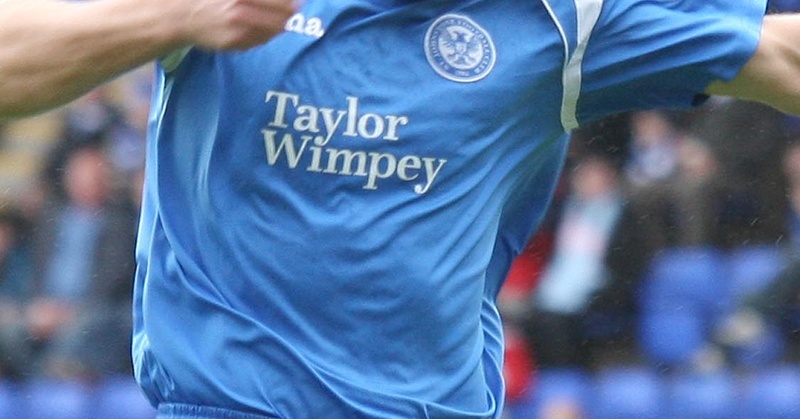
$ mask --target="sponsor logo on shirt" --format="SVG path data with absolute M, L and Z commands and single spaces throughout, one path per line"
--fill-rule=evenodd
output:
M 424 47 L 427 60 L 433 69 L 440 75 L 450 80 L 458 82 L 474 82 L 482 79 L 490 73 L 496 61 L 496 50 L 493 42 L 488 32 L 468 17 L 454 14 L 448 14 L 438 18 L 429 28 L 425 36 Z
M 361 111 L 358 97 L 348 96 L 343 100 L 343 107 L 339 109 L 320 107 L 303 102 L 298 94 L 270 90 L 266 93 L 265 102 L 275 106 L 273 115 L 261 132 L 265 147 L 267 163 L 271 166 L 285 164 L 289 169 L 329 175 L 360 177 L 364 179 L 363 190 L 377 190 L 383 180 L 394 178 L 408 182 L 414 193 L 422 195 L 428 192 L 447 160 L 441 158 L 411 154 L 401 156 L 391 153 L 335 147 L 331 140 L 336 136 L 358 138 L 368 141 L 402 141 L 401 129 L 411 121 L 404 115 L 384 115 Z

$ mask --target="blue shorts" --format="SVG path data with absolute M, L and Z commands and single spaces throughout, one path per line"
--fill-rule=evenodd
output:
M 159 405 L 157 419 L 276 419 L 276 416 L 266 416 L 257 414 L 231 410 L 223 408 L 185 404 L 173 403 L 163 403 Z

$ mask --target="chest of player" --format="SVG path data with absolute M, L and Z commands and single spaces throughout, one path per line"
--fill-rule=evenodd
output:
M 558 32 L 539 1 L 499 4 L 495 1 L 442 2 L 424 1 L 360 0 L 335 1 L 311 0 L 287 23 L 285 33 L 265 46 L 244 53 L 225 56 L 219 64 L 227 87 L 240 91 L 232 107 L 245 107 L 240 114 L 263 114 L 262 123 L 277 128 L 286 128 L 298 134 L 322 135 L 326 141 L 334 138 L 393 141 L 397 144 L 419 129 L 428 132 L 441 130 L 443 135 L 470 136 L 467 125 L 473 126 L 478 137 L 486 137 L 487 127 L 510 127 L 534 117 L 542 124 L 556 122 L 562 87 L 563 45 Z
M 287 22 L 285 33 L 260 48 L 238 53 L 190 56 L 178 79 L 185 84 L 209 84 L 208 90 L 222 91 L 212 109 L 219 110 L 215 149 L 231 148 L 230 152 L 217 153 L 242 170 L 263 165 L 264 160 L 271 169 L 297 173 L 338 175 L 337 180 L 351 180 L 358 189 L 374 191 L 391 182 L 422 194 L 451 174 L 477 171 L 507 156 L 523 156 L 562 131 L 559 116 L 562 91 L 563 45 L 558 31 L 540 1 L 498 5 L 494 1 L 438 2 L 377 0 L 335 1 L 312 0 Z

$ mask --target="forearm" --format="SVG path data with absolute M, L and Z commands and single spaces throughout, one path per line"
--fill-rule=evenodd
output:
M 716 82 L 708 88 L 708 93 L 732 96 L 764 103 L 788 113 L 800 115 L 800 41 L 800 14 L 788 14 L 784 15 L 772 15 L 765 18 L 758 49 L 736 78 L 729 83 Z
M 99 0 L 87 2 L 65 2 L 53 0 L 0 0 L 0 105 L 0 119 L 12 118 L 45 110 L 60 105 L 81 95 L 101 83 L 117 75 L 169 52 L 184 45 L 180 38 L 177 26 L 154 1 L 128 0 Z

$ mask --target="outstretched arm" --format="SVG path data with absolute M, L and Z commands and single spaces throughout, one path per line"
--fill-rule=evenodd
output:
M 785 15 L 770 15 L 765 17 L 759 45 L 754 55 L 735 78 L 730 82 L 716 82 L 711 84 L 707 90 L 708 94 L 731 96 L 747 100 L 762 102 L 785 112 L 800 115 L 800 14 L 787 14 Z
M 282 31 L 286 21 L 295 11 L 294 0 L 99 0 L 84 2 L 69 2 L 58 0 L 0 0 L 0 116 L 0 120 L 40 112 L 68 102 L 115 76 L 177 49 L 192 45 L 213 49 L 245 49 L 267 41 Z

